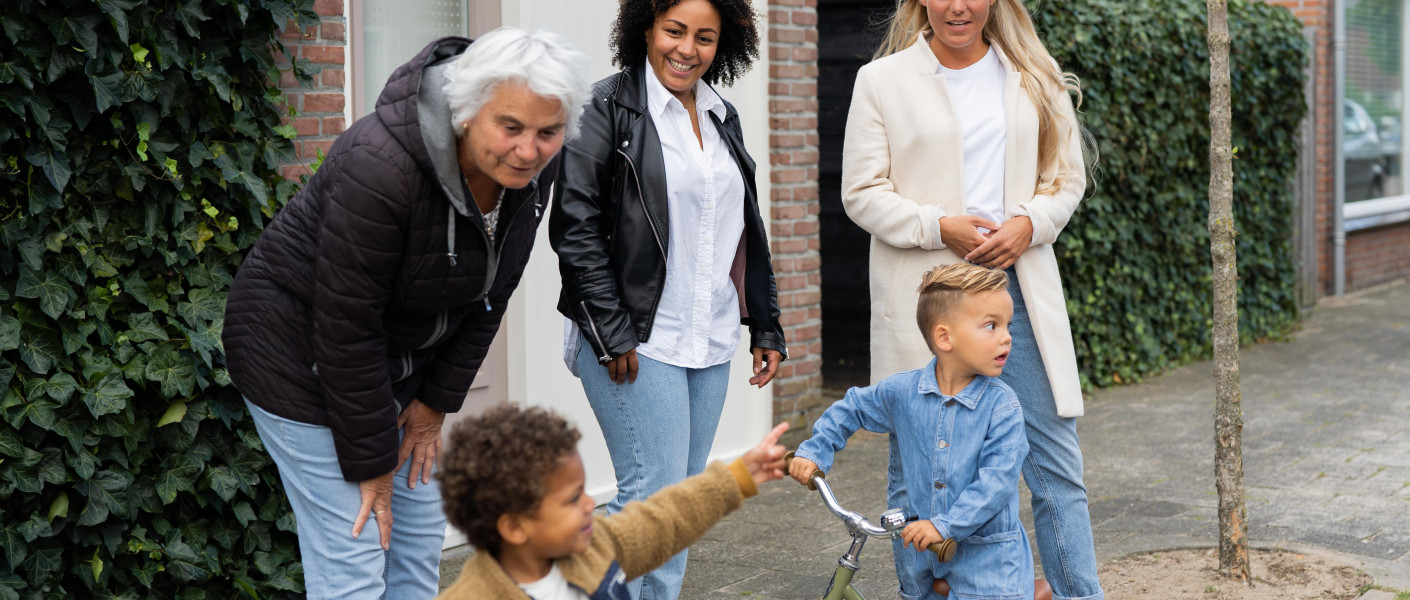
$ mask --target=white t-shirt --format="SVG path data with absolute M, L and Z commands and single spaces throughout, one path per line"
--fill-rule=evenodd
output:
M 564 577 L 557 563 L 554 563 L 549 573 L 544 577 L 534 582 L 518 584 L 521 589 L 534 600 L 588 600 L 587 594 L 571 586 Z
M 965 202 L 968 213 L 1002 224 L 1005 220 L 1004 185 L 1006 143 L 1006 120 L 1004 95 L 1007 73 L 992 44 L 986 55 L 977 62 L 963 69 L 955 70 L 940 66 L 937 73 L 944 75 L 948 93 L 963 133 Z

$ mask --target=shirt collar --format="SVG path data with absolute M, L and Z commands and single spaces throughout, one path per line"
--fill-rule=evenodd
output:
M 940 390 L 936 376 L 936 366 L 938 359 L 933 357 L 924 368 L 918 383 L 917 393 L 922 394 L 933 394 L 948 399 L 952 399 L 970 409 L 975 409 L 984 391 L 988 386 L 990 378 L 981 374 L 976 376 L 960 393 L 953 396 L 946 396 Z
M 675 97 L 660 81 L 648 60 L 645 67 L 645 75 L 649 113 L 653 118 L 660 117 L 673 99 L 679 102 Z M 724 102 L 714 90 L 702 80 L 696 80 L 695 89 L 697 110 L 713 112 L 722 123 L 726 119 L 726 114 Z

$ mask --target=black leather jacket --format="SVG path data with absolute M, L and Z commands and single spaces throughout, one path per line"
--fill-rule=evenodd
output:
M 665 282 L 669 228 L 666 173 L 659 136 L 646 110 L 645 65 L 636 65 L 595 83 L 592 100 L 581 119 L 581 135 L 563 149 L 559 193 L 550 210 L 549 239 L 558 257 L 563 285 L 558 310 L 577 323 L 601 363 L 627 352 L 648 339 Z M 759 210 L 754 163 L 745 150 L 738 114 L 729 102 L 723 124 L 710 112 L 739 167 L 745 184 L 745 228 L 733 275 L 742 297 L 741 322 L 749 327 L 751 346 L 775 350 L 787 356 L 765 228 Z

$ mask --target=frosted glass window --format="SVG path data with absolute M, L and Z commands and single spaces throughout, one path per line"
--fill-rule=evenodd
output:
M 362 53 L 361 87 L 365 104 L 360 110 L 369 114 L 374 108 L 382 89 L 395 69 L 413 57 L 431 41 L 449 35 L 466 35 L 468 18 L 466 0 L 364 0 L 362 12 Z
M 1409 0 L 1348 0 L 1346 5 L 1348 46 L 1346 54 L 1345 103 L 1343 107 L 1343 149 L 1346 201 L 1353 201 L 1405 194 L 1404 158 L 1407 154 L 1407 141 L 1403 133 L 1405 121 L 1407 89 L 1410 85 L 1406 78 L 1407 48 L 1406 40 Z

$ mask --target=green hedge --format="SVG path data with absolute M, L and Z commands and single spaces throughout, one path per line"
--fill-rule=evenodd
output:
M 1099 170 L 1085 200 L 1056 245 L 1084 386 L 1127 382 L 1180 363 L 1210 355 L 1211 265 L 1208 230 L 1208 56 L 1204 0 L 1112 0 L 1028 1 L 1041 36 L 1061 66 L 1081 77 L 1085 98 L 1080 119 L 1095 138 L 1101 153 Z M 1299 315 L 1293 291 L 1296 266 L 1292 251 L 1293 184 L 1298 160 L 1298 126 L 1304 114 L 1303 77 L 1305 46 L 1300 22 L 1285 8 L 1244 0 L 1229 1 L 1230 26 L 1234 162 L 1234 209 L 1238 231 L 1240 332 L 1245 341 L 1287 335 Z
M 268 83 L 278 79 L 272 57 L 280 28 L 291 18 L 306 26 L 318 22 L 310 0 L 6 0 L 0 17 L 0 329 L 0 598 L 171 598 L 288 597 L 303 591 L 292 518 L 274 470 L 222 365 L 220 338 L 225 294 L 242 254 L 297 186 L 278 177 L 277 166 L 293 157 L 292 128 L 280 125 L 284 97 Z

